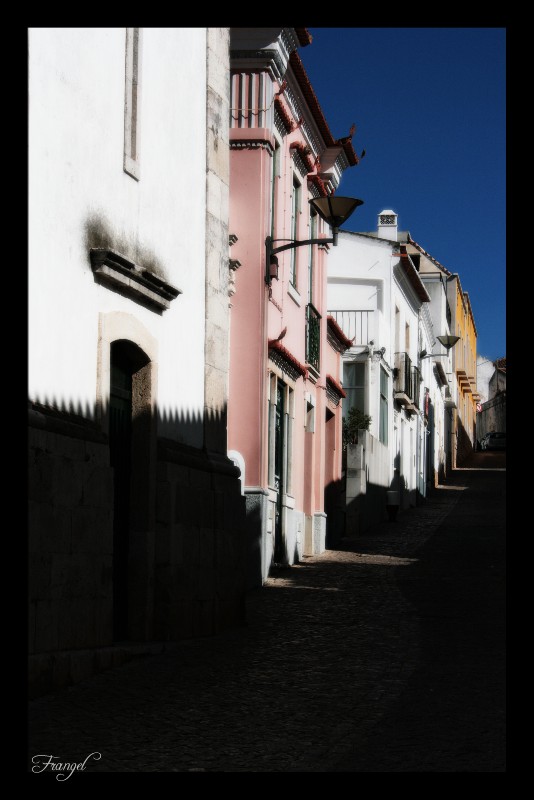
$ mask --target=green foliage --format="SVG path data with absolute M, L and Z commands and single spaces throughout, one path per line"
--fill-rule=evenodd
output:
M 358 441 L 358 430 L 369 430 L 369 427 L 372 420 L 372 417 L 364 413 L 355 407 L 351 407 L 348 412 L 342 423 L 343 435 L 343 446 L 344 450 L 349 444 L 356 444 Z

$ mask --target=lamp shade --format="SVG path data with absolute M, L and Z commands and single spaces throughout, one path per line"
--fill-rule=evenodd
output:
M 437 336 L 438 341 L 448 350 L 449 350 L 459 341 L 460 337 L 452 335 L 445 335 L 441 336 Z
M 339 228 L 351 215 L 358 206 L 364 203 L 362 200 L 348 197 L 337 197 L 332 195 L 326 197 L 316 198 L 309 201 L 310 205 L 319 215 L 322 219 L 335 229 Z

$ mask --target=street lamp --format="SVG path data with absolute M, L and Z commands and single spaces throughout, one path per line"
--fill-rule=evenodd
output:
M 435 338 L 440 342 L 447 352 L 438 354 L 431 353 L 427 354 L 426 350 L 422 350 L 419 355 L 421 359 L 432 357 L 436 357 L 440 356 L 447 355 L 451 348 L 456 345 L 460 338 L 459 336 L 451 335 L 442 335 Z
M 297 248 L 303 245 L 322 244 L 332 244 L 337 247 L 339 228 L 364 201 L 348 197 L 338 197 L 331 196 L 316 198 L 309 201 L 311 207 L 318 213 L 320 217 L 332 227 L 332 238 L 310 239 L 300 241 L 294 240 L 274 239 L 270 236 L 266 237 L 265 243 L 266 247 L 266 270 L 265 281 L 269 286 L 274 278 L 278 281 L 278 260 L 275 254 L 285 250 Z M 272 244 L 277 241 L 285 241 L 289 243 L 273 248 Z

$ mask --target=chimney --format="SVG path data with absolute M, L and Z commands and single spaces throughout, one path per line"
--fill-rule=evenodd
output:
M 378 237 L 394 241 L 398 241 L 398 215 L 392 210 L 388 209 L 380 212 L 378 216 Z

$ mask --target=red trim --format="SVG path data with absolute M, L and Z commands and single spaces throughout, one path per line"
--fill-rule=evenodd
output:
M 326 147 L 333 147 L 337 144 L 343 148 L 351 166 L 357 164 L 359 160 L 354 150 L 350 141 L 351 137 L 347 137 L 336 141 L 333 137 L 315 93 L 307 75 L 303 64 L 297 51 L 293 51 L 290 56 L 290 62 L 303 94 L 325 143 Z
M 324 182 L 319 175 L 308 175 L 307 178 L 308 182 L 313 184 L 317 189 L 322 197 L 328 196 L 328 192 Z
M 306 28 L 295 28 L 295 30 L 300 46 L 304 47 L 309 45 L 313 40 L 312 36 Z
M 275 108 L 279 114 L 286 129 L 287 134 L 294 129 L 295 125 L 290 114 L 287 110 L 284 104 L 277 96 L 274 102 Z
M 306 367 L 302 364 L 291 354 L 289 350 L 282 345 L 281 342 L 275 339 L 276 340 L 268 340 L 268 350 L 274 350 L 280 354 L 289 364 L 305 378 L 307 377 L 308 371 Z
M 410 235 L 408 235 L 408 242 L 414 246 L 425 256 L 449 276 L 453 274 L 448 270 L 436 259 L 432 256 L 426 251 L 416 242 L 412 239 Z
M 354 341 L 354 338 L 350 339 L 346 336 L 341 328 L 333 316 L 329 315 L 327 318 L 327 324 L 333 335 L 336 337 L 343 348 L 345 350 L 351 347 Z
M 307 167 L 310 172 L 315 169 L 315 163 L 310 154 L 307 146 L 300 142 L 292 142 L 290 145 L 290 150 L 292 149 L 296 150 L 305 163 Z
M 343 389 L 341 385 L 331 376 L 327 374 L 326 379 L 327 383 L 329 383 L 332 389 L 342 398 L 346 398 L 346 394 Z
M 359 158 L 356 153 L 353 147 L 352 142 L 352 136 L 344 137 L 336 141 L 336 144 L 342 145 L 350 166 L 356 166 L 359 162 Z

